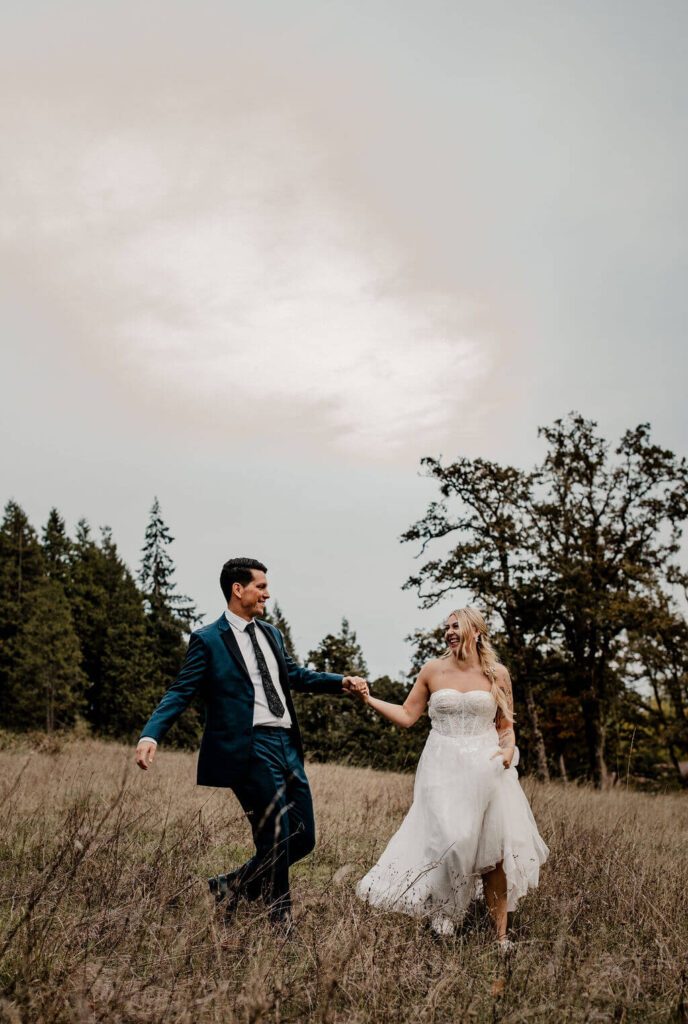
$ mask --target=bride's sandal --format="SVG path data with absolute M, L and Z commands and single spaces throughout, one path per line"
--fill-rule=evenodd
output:
M 500 937 L 495 940 L 499 952 L 503 954 L 508 954 L 514 952 L 516 949 L 516 944 L 505 935 Z

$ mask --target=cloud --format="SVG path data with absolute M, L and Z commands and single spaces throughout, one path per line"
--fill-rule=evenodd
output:
M 149 94 L 135 105 L 108 102 L 102 94 L 25 101 L 4 116 L 3 132 L 14 139 L 0 196 L 5 213 L 0 236 L 14 268 L 30 275 L 38 299 L 69 324 L 93 364 L 119 377 L 137 401 L 154 400 L 197 423 L 216 423 L 218 408 L 239 432 L 270 434 L 297 429 L 317 442 L 359 456 L 384 457 L 404 449 L 437 445 L 455 429 L 472 400 L 474 426 L 480 423 L 480 403 L 474 400 L 489 370 L 489 344 L 467 299 L 428 291 L 415 280 L 408 252 L 380 229 L 366 205 L 347 188 L 337 188 L 334 160 L 290 109 L 255 103 L 251 108 L 186 92 L 183 99 L 168 91 Z

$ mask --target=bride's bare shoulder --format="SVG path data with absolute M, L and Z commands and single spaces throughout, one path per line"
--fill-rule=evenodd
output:
M 429 680 L 434 676 L 442 672 L 445 666 L 445 659 L 441 657 L 431 659 L 424 664 L 418 678 L 423 677 L 424 680 Z

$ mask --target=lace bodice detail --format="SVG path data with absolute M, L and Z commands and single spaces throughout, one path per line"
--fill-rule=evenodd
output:
M 493 731 L 496 711 L 496 704 L 491 694 L 487 691 L 475 690 L 463 692 L 454 689 L 442 688 L 431 694 L 428 711 L 433 729 L 443 735 L 459 737 L 479 736 Z

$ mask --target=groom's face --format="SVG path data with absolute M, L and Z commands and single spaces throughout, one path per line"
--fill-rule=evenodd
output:
M 262 615 L 264 611 L 266 602 L 269 597 L 268 587 L 266 574 L 262 571 L 252 569 L 252 581 L 244 586 L 236 585 L 235 594 L 238 596 L 242 611 L 246 614 L 253 617 Z

